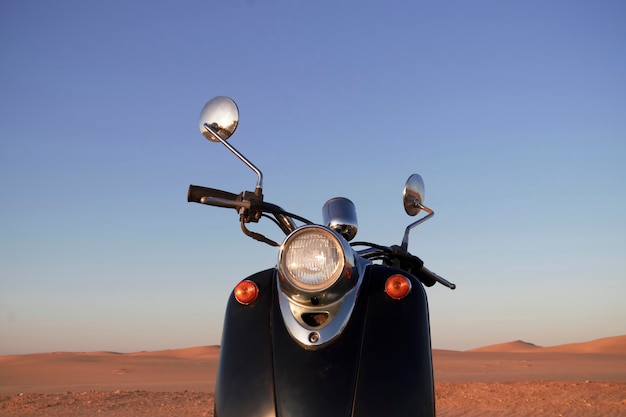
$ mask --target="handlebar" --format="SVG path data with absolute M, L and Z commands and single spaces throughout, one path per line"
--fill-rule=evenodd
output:
M 238 194 L 202 186 L 190 185 L 188 191 L 188 202 L 193 202 L 227 208 L 243 209 L 254 213 L 248 213 L 246 220 L 242 220 L 242 227 L 245 233 L 258 240 L 278 246 L 275 242 L 267 240 L 264 236 L 249 232 L 244 226 L 245 222 L 258 220 L 262 213 L 271 213 L 275 218 L 275 222 L 286 235 L 297 228 L 292 219 L 296 219 L 305 223 L 312 224 L 308 220 L 288 212 L 273 204 L 264 202 L 261 194 L 245 192 Z M 389 247 L 381 246 L 366 242 L 352 242 L 350 246 L 370 246 L 369 250 L 358 251 L 360 255 L 369 259 L 394 259 L 399 263 L 399 267 L 418 276 L 425 286 L 431 286 L 438 282 L 451 289 L 455 289 L 456 285 L 448 281 L 426 268 L 420 258 L 411 254 L 405 249 L 396 245 Z
M 206 198 L 236 202 L 240 197 L 240 195 L 234 194 L 229 192 L 211 188 L 200 186 L 194 185 L 190 185 L 188 191 L 188 202 L 194 202 L 199 203 L 208 204 L 210 203 L 201 201 Z
M 240 209 L 245 209 L 240 213 L 242 216 L 242 223 L 253 222 L 257 222 L 264 213 L 269 213 L 274 216 L 275 222 L 284 233 L 288 234 L 296 229 L 296 225 L 291 218 L 296 219 L 305 223 L 312 223 L 301 217 L 285 211 L 278 206 L 267 202 L 263 202 L 263 197 L 258 188 L 256 192 L 244 192 L 236 194 L 216 189 L 194 185 L 190 185 L 188 191 L 188 202 L 192 202 L 220 207 Z
M 456 288 L 455 284 L 448 281 L 442 277 L 426 268 L 427 267 L 422 266 L 418 271 L 418 273 L 424 276 L 429 280 L 431 280 L 434 282 L 438 282 L 452 290 Z
M 242 194 L 237 195 L 229 192 L 211 188 L 193 185 L 190 185 L 188 192 L 188 202 L 194 202 L 219 207 L 240 209 L 238 208 L 250 209 L 252 205 L 251 201 L 247 200 L 244 200 Z
M 434 285 L 437 282 L 453 290 L 457 287 L 452 283 L 425 267 L 423 261 L 418 257 L 411 254 L 403 248 L 394 245 L 390 248 L 393 255 L 400 259 L 402 263 L 408 263 L 410 271 L 416 275 L 421 275 L 420 279 L 425 285 L 430 286 Z
M 367 246 L 370 248 L 358 251 L 359 255 L 372 260 L 377 259 L 382 260 L 386 264 L 397 267 L 413 274 L 425 285 L 429 287 L 433 285 L 437 282 L 453 290 L 457 287 L 455 284 L 448 281 L 442 277 L 426 268 L 422 260 L 418 257 L 410 253 L 405 249 L 399 246 L 395 245 L 388 247 L 366 242 L 352 242 L 350 246 Z

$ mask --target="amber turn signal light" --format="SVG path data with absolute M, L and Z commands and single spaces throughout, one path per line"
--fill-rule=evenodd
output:
M 385 287 L 385 292 L 392 298 L 398 300 L 402 299 L 410 293 L 411 289 L 411 284 L 410 280 L 406 277 L 402 275 L 397 274 L 391 276 L 386 280 Z
M 257 299 L 259 292 L 257 285 L 253 282 L 248 280 L 244 280 L 237 284 L 234 290 L 234 296 L 238 302 L 244 305 L 249 305 Z

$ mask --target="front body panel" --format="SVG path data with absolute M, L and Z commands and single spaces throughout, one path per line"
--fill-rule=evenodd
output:
M 270 312 L 274 295 L 274 268 L 258 273 L 247 278 L 255 283 L 259 289 L 259 298 L 253 303 L 246 306 L 239 304 L 231 293 L 227 306 L 223 330 L 215 394 L 215 417 L 244 416 L 275 416 L 275 405 Z
M 247 416 L 306 417 L 310 416 L 341 417 L 392 416 L 434 416 L 434 394 L 427 300 L 423 287 L 415 277 L 407 275 L 412 281 L 412 292 L 404 300 L 393 300 L 384 293 L 384 282 L 389 275 L 402 272 L 386 267 L 373 265 L 366 268 L 364 279 L 352 316 L 340 337 L 323 347 L 307 350 L 291 338 L 284 326 L 278 304 L 275 271 L 267 270 L 249 277 L 260 289 L 260 297 L 250 306 L 240 305 L 231 295 L 225 320 L 215 398 L 216 417 Z

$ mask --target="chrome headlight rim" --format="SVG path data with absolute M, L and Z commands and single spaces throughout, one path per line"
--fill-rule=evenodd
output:
M 347 257 L 346 245 L 343 241 L 344 239 L 335 232 L 325 227 L 317 225 L 306 225 L 297 229 L 287 236 L 283 242 L 280 248 L 278 267 L 281 277 L 287 281 L 289 285 L 298 291 L 309 294 L 319 293 L 327 290 L 337 283 L 345 273 L 346 268 L 352 267 L 352 264 Z M 314 237 L 312 235 L 317 235 L 314 239 L 324 239 L 328 244 L 332 245 L 331 251 L 333 250 L 337 252 L 336 259 L 332 272 L 328 273 L 320 282 L 307 283 L 305 279 L 296 277 L 294 270 L 303 264 L 299 264 L 295 267 L 289 264 L 289 259 L 292 254 L 291 251 L 301 249 L 293 246 L 305 244 L 305 239 Z M 312 247 L 316 244 L 321 242 L 313 242 Z M 352 251 L 348 244 L 347 249 Z

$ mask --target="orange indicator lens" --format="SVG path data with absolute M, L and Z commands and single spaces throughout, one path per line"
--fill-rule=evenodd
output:
M 389 277 L 385 284 L 385 292 L 392 298 L 398 300 L 402 299 L 408 295 L 411 290 L 411 283 L 408 278 L 402 275 L 397 274 Z
M 256 300 L 258 296 L 259 291 L 257 285 L 253 282 L 248 280 L 244 280 L 237 284 L 234 290 L 234 296 L 238 302 L 244 305 L 248 305 Z

